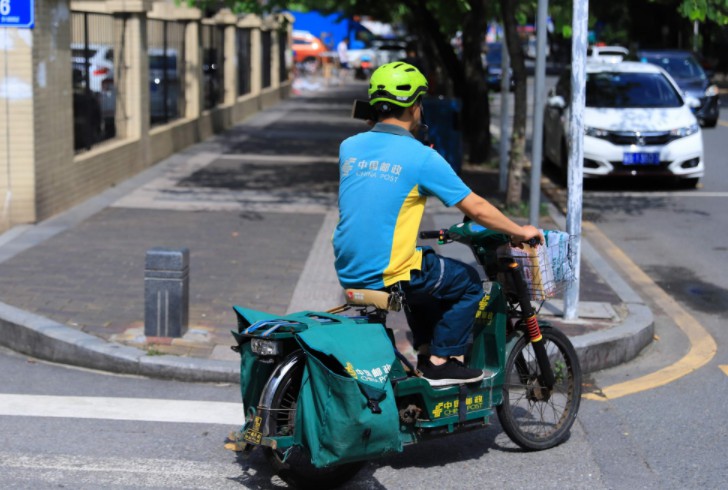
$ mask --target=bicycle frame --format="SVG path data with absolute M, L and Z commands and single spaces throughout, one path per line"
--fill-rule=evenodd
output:
M 510 352 L 524 334 L 530 339 L 540 371 L 535 392 L 539 400 L 547 400 L 554 385 L 554 374 L 542 341 L 540 329 L 518 263 L 512 259 L 497 257 L 495 248 L 510 241 L 508 236 L 485 229 L 472 222 L 465 222 L 436 233 L 441 244 L 456 241 L 467 244 L 490 279 L 504 273 L 515 287 L 515 292 L 506 291 L 500 281 L 485 282 L 485 293 L 476 313 L 473 331 L 473 345 L 465 361 L 471 367 L 491 370 L 495 375 L 476 384 L 433 388 L 426 379 L 408 374 L 402 363 L 394 363 L 390 377 L 401 418 L 400 437 L 403 445 L 415 443 L 428 438 L 487 425 L 496 408 L 503 403 L 504 368 Z M 279 322 L 287 319 L 235 307 L 239 321 L 238 333 L 234 332 L 240 348 L 250 355 L 253 338 L 277 345 L 267 354 L 257 354 L 259 363 L 254 366 L 241 366 L 241 388 L 246 409 L 246 424 L 240 440 L 248 450 L 254 445 L 261 445 L 282 452 L 294 444 L 291 434 L 270 434 L 271 420 L 277 408 L 271 405 L 281 380 L 303 359 L 295 340 L 295 332 L 283 331 L 243 333 L 260 318 L 275 318 Z M 321 315 L 324 319 L 334 317 L 333 313 L 353 308 L 360 310 L 356 322 L 385 324 L 386 311 L 370 307 L 345 305 L 328 313 L 302 312 L 295 315 Z M 420 234 L 424 238 L 433 238 L 433 231 Z M 393 341 L 393 332 L 387 329 Z

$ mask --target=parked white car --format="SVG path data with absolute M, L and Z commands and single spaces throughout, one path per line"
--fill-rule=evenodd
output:
M 618 63 L 623 61 L 629 55 L 629 51 L 627 48 L 620 46 L 592 46 L 587 49 L 587 56 L 588 60 L 610 63 Z
M 113 47 L 109 45 L 95 44 L 89 44 L 87 52 L 83 43 L 71 43 L 71 51 L 73 68 L 85 73 L 85 57 L 88 56 L 88 69 L 89 89 L 94 92 L 102 92 L 109 83 L 113 84 L 114 74 L 114 56 Z
M 583 148 L 584 152 L 583 172 L 585 178 L 612 176 L 634 177 L 639 176 L 668 176 L 679 179 L 688 186 L 695 186 L 704 174 L 703 147 L 701 130 L 691 108 L 700 103 L 694 97 L 684 97 L 676 84 L 665 71 L 655 65 L 634 62 L 606 63 L 587 63 L 586 104 L 583 118 L 585 135 Z M 560 167 L 565 177 L 568 163 L 568 135 L 570 88 L 570 72 L 563 74 L 550 94 L 545 108 L 544 123 L 544 157 Z

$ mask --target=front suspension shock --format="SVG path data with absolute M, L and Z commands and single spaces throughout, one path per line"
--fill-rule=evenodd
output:
M 535 311 L 531 304 L 528 288 L 521 272 L 521 267 L 514 259 L 507 264 L 509 269 L 521 308 L 522 319 L 526 327 L 527 334 L 531 342 L 541 374 L 540 379 L 541 384 L 550 390 L 552 390 L 555 383 L 555 377 L 550 363 L 548 357 Z

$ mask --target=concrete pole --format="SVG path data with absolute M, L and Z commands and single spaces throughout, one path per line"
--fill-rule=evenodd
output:
M 566 289 L 564 300 L 564 319 L 575 319 L 578 315 L 580 264 L 581 255 L 580 250 L 583 190 L 583 139 L 584 135 L 583 114 L 585 105 L 586 85 L 586 60 L 588 25 L 588 0 L 574 0 L 573 7 L 572 65 L 571 78 L 571 95 L 569 125 L 568 201 L 566 226 L 568 235 L 573 236 L 572 251 L 575 280 Z
M 502 39 L 501 50 L 502 60 L 501 67 L 502 71 L 501 82 L 501 108 L 500 131 L 499 160 L 499 192 L 506 192 L 508 175 L 509 127 L 509 104 L 510 82 L 510 61 L 508 48 L 505 37 Z
M 694 52 L 698 52 L 699 48 L 699 21 L 695 19 L 693 26 L 693 50 Z
M 538 227 L 540 204 L 540 185 L 542 170 L 543 120 L 545 77 L 545 60 L 548 0 L 539 0 L 537 18 L 537 51 L 535 71 L 533 121 L 532 144 L 532 157 L 530 183 L 529 216 L 529 223 Z

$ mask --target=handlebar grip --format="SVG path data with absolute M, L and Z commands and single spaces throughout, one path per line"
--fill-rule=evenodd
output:
M 429 230 L 427 231 L 421 231 L 419 235 L 421 239 L 439 239 L 442 234 L 442 230 Z

